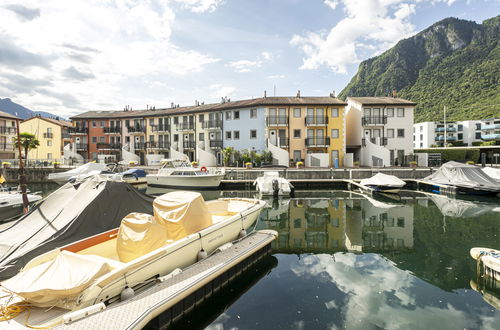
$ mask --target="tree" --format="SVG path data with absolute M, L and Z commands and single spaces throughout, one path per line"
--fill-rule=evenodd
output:
M 223 161 L 225 166 L 228 166 L 232 155 L 233 155 L 234 152 L 234 148 L 230 147 L 227 147 L 222 150 L 223 157 Z
M 25 152 L 25 159 L 27 160 L 28 153 L 29 151 L 37 148 L 40 144 L 39 140 L 37 139 L 35 135 L 27 132 L 22 132 L 24 133 L 20 133 L 20 142 L 21 148 L 23 148 Z M 18 141 L 16 136 L 15 140 L 15 144 L 17 148 L 19 145 Z

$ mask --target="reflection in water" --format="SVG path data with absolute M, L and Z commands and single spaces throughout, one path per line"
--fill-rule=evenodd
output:
M 479 273 L 476 279 L 470 281 L 470 285 L 472 289 L 480 293 L 485 301 L 493 307 L 500 311 L 500 282 L 490 277 L 482 277 Z

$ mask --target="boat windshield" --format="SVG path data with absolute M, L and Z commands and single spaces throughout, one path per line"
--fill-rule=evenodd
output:
M 162 164 L 161 169 L 172 168 L 190 168 L 192 167 L 190 163 L 184 160 L 177 160 L 165 159 L 167 160 L 162 160 Z

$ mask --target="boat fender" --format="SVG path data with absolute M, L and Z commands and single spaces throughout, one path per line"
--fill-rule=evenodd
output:
M 239 239 L 243 238 L 247 236 L 247 233 L 245 229 L 242 229 L 240 232 L 238 238 L 239 236 Z
M 233 246 L 234 245 L 230 242 L 229 242 L 227 243 L 226 243 L 218 247 L 217 250 L 219 252 L 221 252 L 228 249 L 229 248 Z
M 204 166 L 203 165 L 200 169 L 201 172 L 207 172 L 207 168 Z
M 121 291 L 120 297 L 121 301 L 123 301 L 127 300 L 131 298 L 135 295 L 135 293 L 133 289 L 127 286 Z
M 173 270 L 173 271 L 166 275 L 159 277 L 158 276 L 157 282 L 163 282 L 183 272 L 182 271 L 180 268 L 177 268 Z
M 207 258 L 207 252 L 203 249 L 202 249 L 198 252 L 197 259 L 199 261 Z
M 67 324 L 78 320 L 83 318 L 101 311 L 105 309 L 106 305 L 102 302 L 99 303 L 76 311 L 75 311 L 65 314 L 62 318 L 64 323 Z

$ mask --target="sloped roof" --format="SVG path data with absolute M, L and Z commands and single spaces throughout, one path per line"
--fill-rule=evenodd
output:
M 20 119 L 19 117 L 15 116 L 3 111 L 0 111 L 0 118 L 15 119 Z
M 413 106 L 417 105 L 417 103 L 404 99 L 399 98 L 387 97 L 348 97 L 348 100 L 350 100 L 366 105 L 377 105 L 381 106 L 386 105 L 392 105 Z
M 73 124 L 69 121 L 52 118 L 43 117 L 37 116 L 33 116 L 35 117 L 32 117 L 23 121 L 24 122 L 26 122 L 35 119 L 39 119 L 47 121 L 60 126 L 64 126 L 71 127 L 72 125 Z

